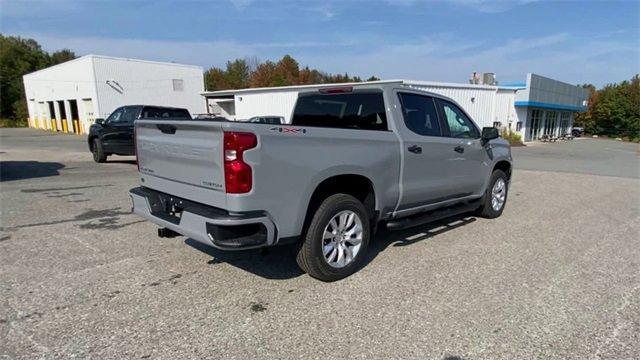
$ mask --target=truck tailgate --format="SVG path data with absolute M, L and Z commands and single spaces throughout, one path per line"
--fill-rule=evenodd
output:
M 226 204 L 226 195 L 224 185 L 223 141 L 224 135 L 220 122 L 172 120 L 138 120 L 136 124 L 136 138 L 137 156 L 141 179 L 143 186 L 165 193 L 216 207 L 224 208 Z

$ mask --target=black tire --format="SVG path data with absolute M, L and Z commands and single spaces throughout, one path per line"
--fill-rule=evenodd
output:
M 303 241 L 296 258 L 297 262 L 301 269 L 313 277 L 320 280 L 329 282 L 339 280 L 349 276 L 359 270 L 366 256 L 366 252 L 370 241 L 371 231 L 369 215 L 363 204 L 353 196 L 346 194 L 336 194 L 326 198 L 320 205 L 315 212 L 309 225 L 303 237 Z M 335 215 L 345 210 L 349 210 L 355 213 L 360 219 L 363 229 L 361 245 L 359 250 L 351 262 L 340 268 L 333 267 L 329 265 L 323 254 L 323 235 L 325 228 Z
M 102 163 L 106 162 L 107 157 L 106 153 L 105 153 L 101 142 L 100 139 L 94 139 L 92 143 L 92 152 L 94 161 L 98 163 Z
M 501 170 L 494 170 L 490 178 L 490 180 L 482 200 L 482 204 L 477 213 L 478 216 L 490 219 L 500 217 L 506 205 L 508 194 L 509 181 L 507 175 Z M 492 201 L 492 191 L 494 186 L 499 179 L 503 179 L 501 180 L 504 181 L 504 201 L 501 207 L 497 210 L 493 208 Z

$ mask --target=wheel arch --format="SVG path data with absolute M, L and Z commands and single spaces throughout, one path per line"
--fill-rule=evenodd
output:
M 356 174 L 342 174 L 329 177 L 321 181 L 315 188 L 308 202 L 303 227 L 303 233 L 308 226 L 316 210 L 325 198 L 334 194 L 343 193 L 350 195 L 362 202 L 369 213 L 371 224 L 375 224 L 378 216 L 376 194 L 373 182 L 367 176 Z
M 89 147 L 90 150 L 93 151 L 93 143 L 95 139 L 99 138 L 98 136 L 94 134 L 90 134 L 87 139 L 87 143 Z
M 509 180 L 511 179 L 512 171 L 512 165 L 509 161 L 505 160 L 499 160 L 494 166 L 492 172 L 496 170 L 500 170 L 504 172 L 507 176 L 508 181 Z

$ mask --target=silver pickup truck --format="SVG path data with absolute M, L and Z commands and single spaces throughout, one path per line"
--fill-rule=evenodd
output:
M 183 235 L 223 250 L 249 249 L 298 242 L 297 261 L 301 268 L 315 278 L 326 281 L 339 280 L 357 271 L 377 228 L 402 229 L 466 212 L 489 218 L 500 217 L 505 205 L 512 170 L 510 146 L 494 128 L 479 129 L 469 116 L 451 99 L 398 84 L 364 83 L 360 85 L 313 87 L 300 92 L 289 124 L 279 125 L 228 121 L 140 120 L 135 123 L 138 164 L 141 186 L 130 190 L 135 213 L 159 225 L 159 235 L 167 237 Z

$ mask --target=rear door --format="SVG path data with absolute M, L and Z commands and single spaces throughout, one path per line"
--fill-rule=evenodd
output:
M 223 144 L 224 134 L 220 122 L 206 121 L 162 120 L 137 120 L 136 125 L 138 162 L 143 186 L 176 196 L 218 207 L 225 207 L 226 201 L 223 155 Z

